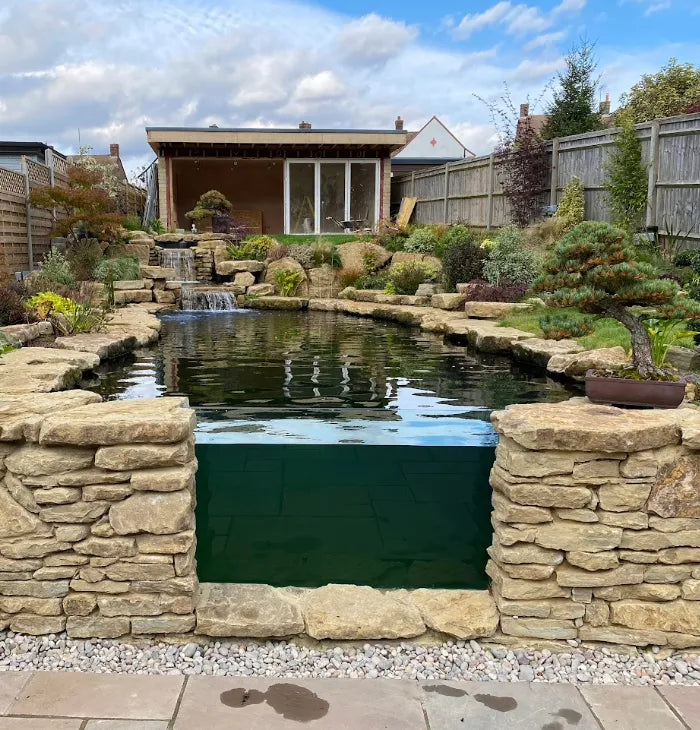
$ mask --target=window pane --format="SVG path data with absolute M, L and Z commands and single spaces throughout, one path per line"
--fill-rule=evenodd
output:
M 289 170 L 290 232 L 307 234 L 315 232 L 314 167 L 314 163 L 290 163 Z
M 342 233 L 344 229 L 332 220 L 327 220 L 330 216 L 341 223 L 345 218 L 345 163 L 321 163 L 321 177 L 320 181 L 321 195 L 321 233 Z
M 350 219 L 363 221 L 360 227 L 374 229 L 376 222 L 376 163 L 351 163 Z

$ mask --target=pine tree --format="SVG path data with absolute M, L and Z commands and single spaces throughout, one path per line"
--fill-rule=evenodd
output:
M 586 313 L 599 314 L 616 319 L 631 332 L 634 365 L 641 377 L 648 378 L 661 374 L 653 361 L 650 338 L 641 319 L 630 310 L 629 306 L 652 306 L 661 317 L 682 318 L 700 314 L 700 303 L 683 295 L 675 280 L 659 279 L 656 271 L 651 264 L 637 260 L 634 248 L 625 232 L 607 223 L 590 221 L 582 223 L 561 239 L 544 265 L 544 273 L 533 283 L 533 290 L 544 294 L 548 304 L 557 307 L 575 307 Z
M 595 111 L 596 97 L 598 82 L 593 76 L 597 65 L 593 53 L 593 46 L 584 40 L 580 46 L 571 50 L 566 59 L 566 70 L 558 75 L 558 88 L 554 91 L 553 100 L 547 110 L 548 119 L 542 131 L 542 139 L 549 139 L 592 131 L 602 128 L 600 114 Z

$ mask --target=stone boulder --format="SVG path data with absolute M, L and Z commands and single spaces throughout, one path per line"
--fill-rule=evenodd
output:
M 235 274 L 233 282 L 234 286 L 241 287 L 245 290 L 255 284 L 255 275 L 247 271 L 242 271 Z
M 337 271 L 327 264 L 320 267 L 310 269 L 308 272 L 309 283 L 308 296 L 312 298 L 333 298 L 337 296 L 340 290 L 340 283 L 337 275 Z
M 198 604 L 196 609 L 197 619 L 196 633 L 214 637 L 268 637 L 289 636 L 302 633 L 305 627 L 301 611 L 295 600 L 290 599 L 284 590 L 261 584 L 214 584 L 201 584 Z
M 499 616 L 494 600 L 488 591 L 466 590 L 439 590 L 419 589 L 411 592 L 411 600 L 418 608 L 427 627 L 463 640 L 488 637 L 495 633 L 498 626 Z
M 629 363 L 629 357 L 621 345 L 609 348 L 604 348 L 565 355 L 555 355 L 549 360 L 547 368 L 549 372 L 577 379 L 583 379 L 589 369 L 602 370 L 616 369 Z
M 406 597 L 404 592 L 383 592 L 367 586 L 329 584 L 321 588 L 310 590 L 303 595 L 301 602 L 306 622 L 306 632 L 315 639 L 355 640 L 412 638 L 425 632 L 425 625 L 418 609 Z
M 308 309 L 309 301 L 307 298 L 295 297 L 286 297 L 271 295 L 273 296 L 265 296 L 258 298 L 248 299 L 241 297 L 238 306 L 256 309 L 275 310 L 287 310 L 291 311 Z
M 265 263 L 254 260 L 243 260 L 237 261 L 221 260 L 215 259 L 215 270 L 217 275 L 222 276 L 231 276 L 241 272 L 259 273 L 265 269 Z
M 147 288 L 146 280 L 141 279 L 135 280 L 122 280 L 113 282 L 113 287 L 115 291 L 137 290 L 141 290 Z
M 264 276 L 264 282 L 275 286 L 275 290 L 278 289 L 275 279 L 276 273 L 280 271 L 290 271 L 299 273 L 301 277 L 301 281 L 297 289 L 294 293 L 294 296 L 301 297 L 307 297 L 309 288 L 308 279 L 306 272 L 299 262 L 290 257 L 284 257 L 278 260 L 270 262 Z
M 366 257 L 372 257 L 374 266 L 382 267 L 392 258 L 392 254 L 383 247 L 373 243 L 360 241 L 355 241 L 342 244 L 336 248 L 340 257 L 342 268 L 347 269 L 361 271 L 365 271 L 366 267 L 365 263 Z
M 152 246 L 151 243 L 137 239 L 128 244 L 125 250 L 125 255 L 136 257 L 141 265 L 149 265 L 150 254 Z
M 517 310 L 522 310 L 532 308 L 528 303 L 495 302 L 465 301 L 464 312 L 470 317 L 484 319 L 499 319 L 511 312 Z M 461 287 L 470 285 L 465 285 L 457 284 L 458 293 Z M 469 292 L 462 291 L 466 298 Z
M 157 243 L 169 243 L 174 244 L 182 242 L 184 238 L 184 234 L 178 233 L 166 233 L 164 234 L 156 235 L 153 240 Z
M 274 287 L 270 284 L 260 283 L 262 284 L 255 284 L 247 289 L 247 294 L 258 297 L 263 297 L 267 296 L 274 295 L 275 291 Z
M 522 361 L 534 364 L 539 366 L 546 367 L 549 361 L 555 356 L 577 354 L 584 350 L 583 346 L 574 340 L 565 339 L 563 340 L 550 340 L 538 338 L 532 338 L 513 343 L 512 353 L 515 358 Z M 467 306 L 471 303 L 467 302 Z
M 430 302 L 432 307 L 444 310 L 453 311 L 459 309 L 465 302 L 465 295 L 458 293 L 445 293 L 432 295 Z
M 173 280 L 177 278 L 177 273 L 174 268 L 157 266 L 147 266 L 141 265 L 140 269 L 142 277 L 147 279 L 166 280 Z
M 419 285 L 415 295 L 422 297 L 430 297 L 435 294 L 439 294 L 444 293 L 443 287 L 438 284 L 432 283 L 424 283 Z

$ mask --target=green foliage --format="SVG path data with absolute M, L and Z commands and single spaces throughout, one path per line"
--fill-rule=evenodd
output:
M 567 232 L 583 221 L 585 216 L 584 185 L 580 178 L 573 176 L 565 186 L 561 202 L 558 207 L 556 212 L 555 217 L 559 219 L 562 225 L 562 233 Z
M 403 250 L 409 252 L 433 255 L 437 244 L 437 239 L 433 231 L 428 228 L 417 228 L 412 232 L 404 242 L 403 246 Z
M 674 260 L 675 267 L 692 267 L 696 261 L 700 260 L 700 249 L 685 249 L 678 252 Z
M 166 227 L 160 219 L 155 219 L 149 223 L 146 230 L 154 235 L 161 235 L 166 233 Z
M 396 287 L 393 282 L 387 282 L 384 289 L 384 293 L 390 295 L 396 295 L 397 293 Z
M 142 229 L 142 225 L 141 218 L 137 215 L 131 214 L 125 216 L 122 225 L 126 230 L 131 231 L 137 231 Z
M 328 241 L 320 240 L 311 245 L 312 255 L 312 259 L 314 266 L 318 267 L 327 264 L 336 269 L 342 265 L 340 256 L 335 245 Z
M 253 260 L 264 261 L 271 249 L 278 245 L 275 239 L 266 235 L 256 235 L 245 239 L 237 244 L 233 244 L 227 247 L 227 251 L 232 260 Z
M 185 213 L 186 217 L 193 221 L 201 220 L 208 217 L 224 216 L 229 215 L 233 207 L 231 203 L 223 194 L 216 190 L 209 190 L 201 195 L 196 204 L 194 209 Z
M 355 280 L 354 285 L 357 289 L 374 290 L 380 290 L 385 289 L 389 278 L 389 269 L 385 269 L 380 271 L 375 270 L 367 273 L 361 276 Z
M 634 123 L 638 123 L 675 115 L 683 114 L 700 101 L 700 68 L 691 63 L 680 64 L 673 58 L 655 74 L 644 74 L 628 93 L 623 95 L 620 100 L 620 107 L 615 117 L 618 123 L 624 120 Z
M 57 284 L 71 288 L 75 286 L 76 280 L 67 258 L 61 251 L 54 249 L 44 256 L 38 276 L 42 283 Z
M 27 307 L 34 312 L 39 319 L 46 320 L 51 316 L 59 314 L 65 315 L 75 311 L 76 303 L 71 299 L 62 296 L 52 291 L 44 291 L 37 294 L 29 299 L 27 303 Z
M 406 261 L 392 265 L 388 271 L 388 279 L 395 289 L 397 294 L 407 294 L 414 295 L 419 285 L 426 282 L 434 281 L 438 273 L 437 269 L 433 265 L 418 261 Z
M 122 258 L 104 259 L 99 262 L 94 271 L 94 279 L 105 283 L 108 279 L 112 281 L 135 280 L 140 279 L 140 267 L 138 259 L 134 257 L 120 257 Z
M 68 311 L 53 318 L 54 324 L 60 333 L 65 336 L 94 331 L 100 329 L 104 322 L 105 318 L 105 314 L 104 310 L 86 303 L 74 303 L 73 308 Z
M 313 252 L 310 246 L 299 244 L 293 244 L 288 247 L 288 256 L 292 258 L 300 264 L 305 269 L 309 269 L 313 267 L 314 263 L 313 256 Z
M 674 319 L 662 320 L 655 318 L 643 320 L 644 326 L 650 339 L 653 362 L 659 369 L 665 365 L 670 348 L 675 345 L 682 345 L 692 347 L 694 343 L 694 338 L 699 332 L 688 330 L 685 320 Z
M 670 279 L 659 279 L 657 272 L 651 264 L 637 260 L 635 251 L 624 231 L 602 222 L 583 222 L 559 241 L 544 266 L 544 273 L 534 282 L 533 289 L 544 294 L 549 305 L 561 307 L 573 306 L 584 312 L 610 316 L 621 322 L 631 332 L 635 367 L 644 378 L 653 372 L 649 339 L 639 319 L 627 308 L 635 305 L 655 308 L 660 317 L 683 318 L 700 312 L 700 304 L 681 294 L 678 283 Z
M 384 219 L 380 221 L 378 225 L 378 232 L 374 242 L 392 252 L 403 250 L 404 244 L 410 233 L 410 227 L 405 228 L 401 228 L 392 221 Z
M 7 336 L 0 332 L 0 356 L 8 353 L 13 351 L 17 349 L 12 343 Z
M 302 276 L 300 272 L 291 270 L 277 270 L 274 276 L 276 286 L 280 295 L 286 297 L 294 296 L 302 280 Z
M 584 41 L 580 46 L 571 50 L 565 60 L 566 68 L 563 73 L 558 73 L 558 87 L 553 94 L 553 100 L 546 112 L 548 117 L 541 134 L 543 140 L 593 131 L 601 128 L 600 114 L 595 111 L 598 82 L 594 76 L 596 68 L 592 45 Z
M 452 292 L 455 288 L 457 283 L 465 283 L 482 277 L 484 263 L 488 254 L 465 232 L 469 230 L 462 226 L 455 226 L 453 236 L 442 257 L 443 273 L 443 281 L 446 288 Z
M 496 246 L 489 251 L 488 258 L 483 267 L 484 278 L 492 285 L 498 286 L 504 283 L 530 285 L 537 275 L 539 270 L 539 263 L 535 255 L 523 247 L 524 237 L 523 231 L 515 226 L 509 226 L 502 229 L 495 238 Z
M 606 189 L 615 224 L 627 231 L 634 232 L 641 227 L 646 212 L 648 179 L 647 168 L 642 162 L 642 146 L 632 123 L 627 120 L 622 127 L 615 140 L 612 154 L 606 166 Z
M 592 317 L 573 317 L 568 314 L 545 314 L 540 317 L 538 321 L 540 327 L 546 339 L 559 340 L 569 338 L 579 338 L 592 333 L 594 329 L 594 321 Z

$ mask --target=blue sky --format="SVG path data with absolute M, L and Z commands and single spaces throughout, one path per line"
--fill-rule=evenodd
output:
M 145 125 L 206 126 L 294 126 L 304 118 L 318 127 L 389 128 L 400 113 L 411 130 L 419 127 L 435 113 L 476 153 L 490 152 L 496 138 L 486 108 L 476 97 L 496 98 L 507 81 L 515 105 L 535 96 L 561 67 L 567 50 L 582 36 L 596 43 L 602 94 L 610 93 L 613 104 L 643 73 L 655 71 L 673 55 L 683 62 L 700 63 L 700 0 L 483 0 L 461 3 L 436 0 L 429 2 L 258 0 L 254 3 L 227 0 L 6 0 L 0 6 L 0 139 L 36 139 L 49 142 L 66 152 L 76 151 L 79 128 L 82 142 L 103 153 L 111 142 L 119 142 L 128 168 L 147 162 L 152 157 L 145 142 Z

